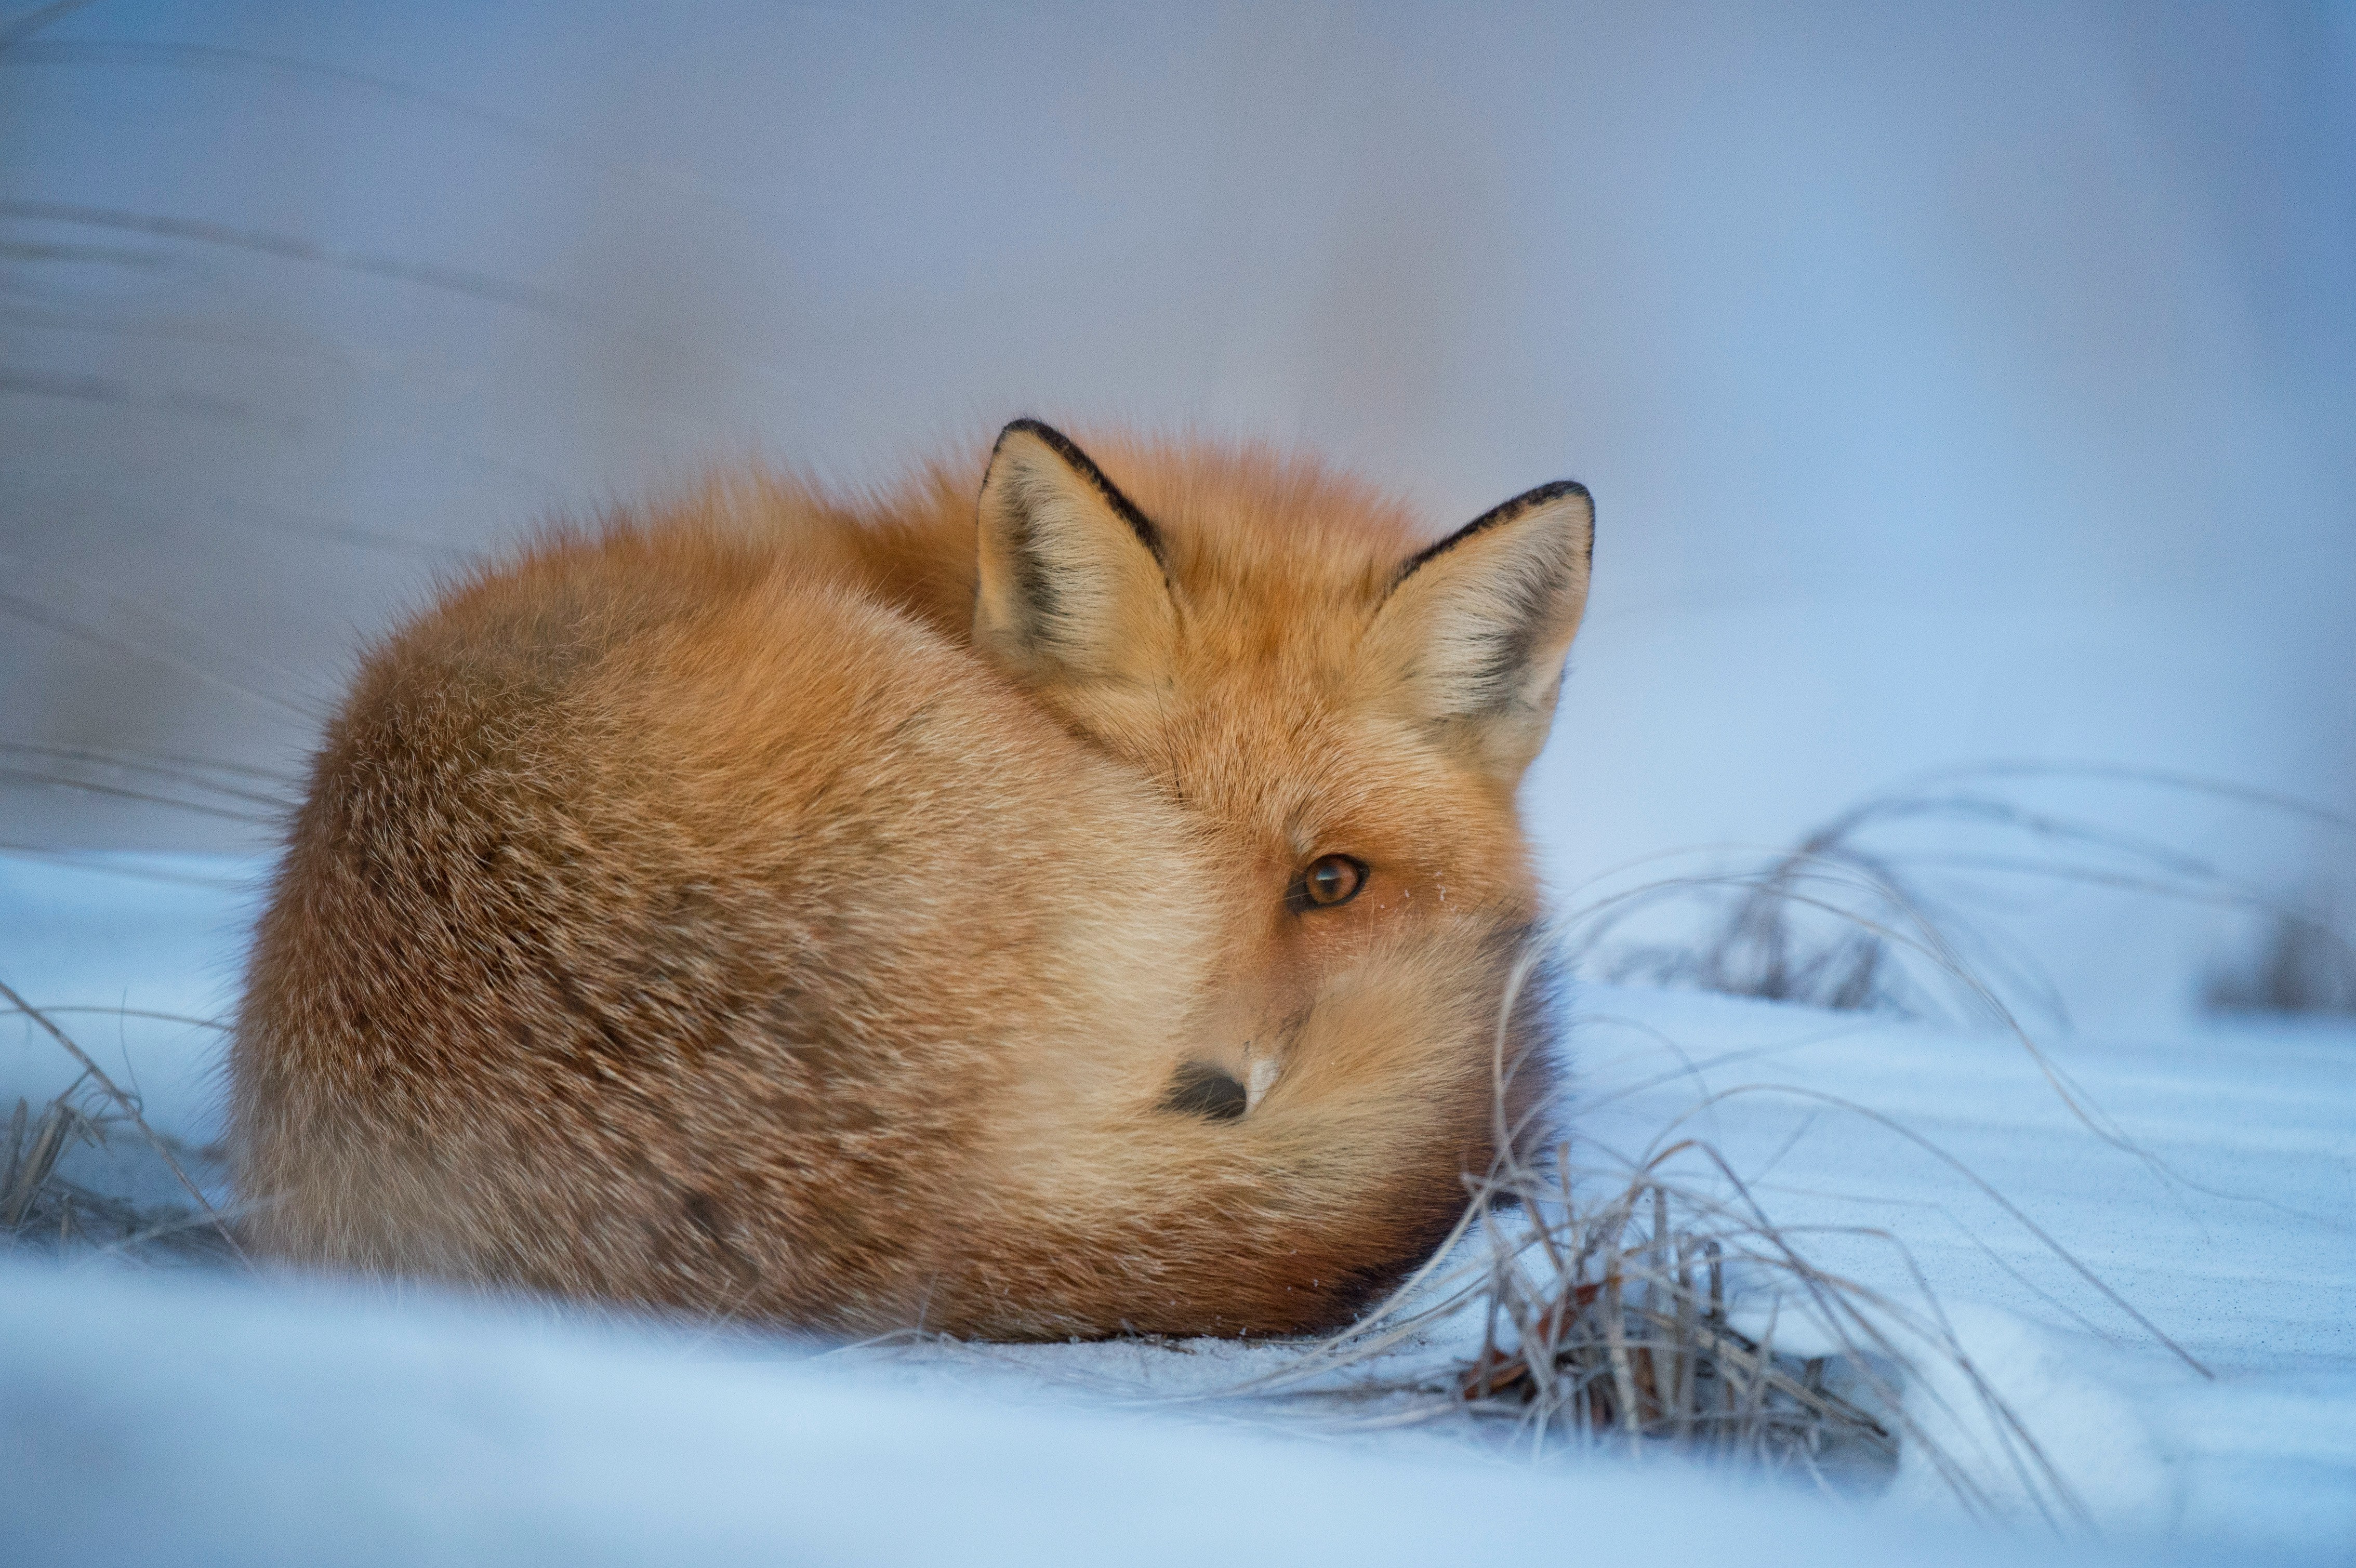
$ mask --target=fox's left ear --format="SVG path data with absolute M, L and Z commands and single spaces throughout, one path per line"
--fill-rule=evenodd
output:
M 1409 720 L 1446 736 L 1502 785 L 1511 788 L 1542 746 L 1549 730 L 1567 652 L 1581 619 L 1588 593 L 1594 529 L 1592 500 L 1584 485 L 1565 480 L 1518 496 L 1405 561 L 1365 643 L 1367 675 Z
M 1154 525 L 1067 436 L 1038 421 L 1020 420 L 1004 428 L 991 453 L 979 505 L 978 577 L 974 635 L 984 655 L 1035 688 L 1114 699 L 1167 677 L 1176 613 Z

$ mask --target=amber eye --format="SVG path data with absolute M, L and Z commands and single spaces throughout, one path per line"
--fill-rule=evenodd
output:
M 1296 880 L 1290 901 L 1297 911 L 1334 907 L 1347 902 L 1362 891 L 1368 872 L 1364 863 L 1347 856 L 1336 854 L 1323 857 L 1307 867 Z

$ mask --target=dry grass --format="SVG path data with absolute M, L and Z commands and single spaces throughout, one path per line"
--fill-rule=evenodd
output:
M 0 1147 L 0 1240 L 8 1247 L 97 1253 L 129 1262 L 155 1264 L 219 1264 L 243 1260 L 228 1217 L 206 1196 L 205 1184 L 222 1185 L 228 1171 L 220 1150 L 198 1148 L 157 1131 L 146 1121 L 139 1099 L 115 1083 L 47 1011 L 34 1008 L 12 988 L 0 983 L 0 997 L 76 1060 L 82 1071 L 64 1091 L 37 1109 L 27 1100 L 17 1099 Z M 168 1176 L 187 1200 L 139 1202 L 119 1191 L 100 1191 L 72 1180 L 63 1168 L 78 1147 L 110 1155 L 116 1187 L 132 1189 L 155 1184 L 139 1179 L 143 1164 Z
M 1692 854 L 1660 858 L 1591 887 L 1563 924 L 1572 972 L 1599 979 L 1682 987 L 1832 1008 L 1971 1021 L 2020 1014 L 2067 1021 L 2059 993 L 2029 952 L 2006 937 L 2000 922 L 1965 912 L 2028 885 L 2094 888 L 2234 912 L 2265 932 L 2254 962 L 2218 971 L 2209 987 L 2216 1005 L 2247 1010 L 2319 1010 L 2314 999 L 2356 997 L 2356 942 L 2311 900 L 2286 899 L 2169 843 L 2120 832 L 2085 816 L 2036 808 L 2016 796 L 2023 786 L 2063 784 L 2143 787 L 2197 802 L 2225 804 L 2356 838 L 2356 823 L 2308 804 L 2215 781 L 2150 771 L 2100 766 L 1992 763 L 1938 771 L 1857 803 L 1781 849 L 1710 851 L 1705 869 L 1652 876 L 1647 868 L 1696 859 Z
M 1748 1457 L 1770 1467 L 1815 1467 L 1828 1456 L 1844 1456 L 1877 1467 L 1896 1460 L 1899 1387 L 1866 1356 L 1846 1355 L 1837 1391 L 1831 1358 L 1779 1352 L 1774 1342 L 1783 1293 L 1769 1287 L 1769 1318 L 1754 1336 L 1735 1327 L 1727 1285 L 1730 1267 L 1758 1296 L 1761 1273 L 1772 1271 L 1818 1307 L 1839 1304 L 1853 1286 L 1811 1267 L 1770 1224 L 1697 1211 L 1692 1195 L 1650 1176 L 1632 1181 L 1598 1204 L 1577 1205 L 1566 1182 L 1534 1224 L 1483 1226 L 1486 1328 L 1481 1350 L 1456 1375 L 1456 1392 L 1484 1413 L 1507 1416 L 1539 1445 L 1552 1430 L 1625 1441 L 1632 1451 L 1659 1443 L 1680 1445 L 1701 1457 Z
M 1677 1142 L 1639 1168 L 1575 1168 L 1559 1144 L 1542 1162 L 1508 1165 L 1477 1193 L 1456 1247 L 1388 1307 L 1320 1349 L 1299 1369 L 1331 1391 L 1334 1373 L 1379 1362 L 1395 1345 L 1431 1336 L 1446 1320 L 1475 1314 L 1483 1326 L 1477 1348 L 1421 1376 L 1377 1376 L 1351 1391 L 1406 1397 L 1399 1419 L 1464 1419 L 1530 1456 L 1567 1447 L 1740 1468 L 1852 1497 L 1878 1492 L 1894 1476 L 1902 1445 L 1932 1467 L 1968 1512 L 1997 1518 L 2007 1507 L 1909 1411 L 1906 1389 L 1932 1358 L 1954 1370 L 2029 1483 L 2022 1489 L 2059 1529 L 2084 1523 L 2084 1510 L 2033 1436 L 1973 1365 L 1897 1238 L 1878 1231 L 1917 1286 L 1905 1301 L 1821 1266 L 1805 1253 L 1806 1235 L 1775 1224 L 1707 1144 Z M 1698 1179 L 1671 1177 L 1681 1163 Z
M 83 1247 L 128 1261 L 158 1264 L 227 1263 L 238 1255 L 230 1238 L 214 1214 L 192 1203 L 141 1203 L 76 1183 L 59 1169 L 61 1158 L 78 1146 L 101 1150 L 118 1149 L 126 1141 L 145 1142 L 147 1132 L 134 1115 L 115 1110 L 82 1079 L 36 1112 L 26 1100 L 18 1099 L 0 1146 L 0 1236 L 9 1247 L 63 1252 Z M 180 1168 L 213 1175 L 220 1169 L 217 1157 L 158 1136 Z
M 1381 1424 L 1466 1418 L 1534 1456 L 1568 1445 L 1799 1472 L 1826 1486 L 1870 1490 L 1893 1470 L 1903 1435 L 1901 1353 L 1881 1327 L 1890 1304 L 1812 1264 L 1772 1222 L 1663 1177 L 1660 1166 L 1704 1146 L 1683 1143 L 1627 1180 L 1598 1187 L 1558 1144 L 1544 1162 L 1508 1162 L 1478 1187 L 1462 1225 L 1429 1265 L 1360 1324 L 1308 1351 L 1296 1364 L 1237 1392 L 1270 1393 L 1294 1387 L 1317 1404 L 1374 1397 L 1388 1406 Z M 1786 1307 L 1796 1302 L 1839 1339 L 1837 1354 L 1796 1354 L 1775 1342 Z M 1483 1324 L 1477 1349 L 1418 1368 L 1414 1346 L 1450 1339 L 1447 1328 L 1471 1316 Z

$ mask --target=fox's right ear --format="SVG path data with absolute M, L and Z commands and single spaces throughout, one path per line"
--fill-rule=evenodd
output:
M 1068 437 L 1038 421 L 1020 420 L 1006 426 L 992 451 L 980 500 L 975 638 L 978 646 L 1009 673 L 1037 687 L 1093 688 L 1144 689 L 1166 678 L 1177 622 L 1159 534 L 1152 524 Z
M 1385 699 L 1413 723 L 1451 746 L 1508 790 L 1515 784 L 1548 733 L 1568 649 L 1580 624 L 1588 594 L 1594 528 L 1591 498 L 1583 485 L 1563 480 L 1510 500 L 1402 563 L 1367 635 L 1368 671 Z

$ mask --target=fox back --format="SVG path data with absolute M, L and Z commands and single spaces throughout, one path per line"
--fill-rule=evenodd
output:
M 947 465 L 859 507 L 774 480 L 716 485 L 687 506 L 546 540 L 461 584 L 370 654 L 325 741 L 256 944 L 231 1062 L 236 1142 L 256 1242 L 293 1260 L 865 1332 L 916 1324 L 985 1337 L 1307 1331 L 1343 1323 L 1429 1253 L 1542 1090 L 1542 1007 L 1507 1008 L 1538 908 L 1514 790 L 1545 733 L 1586 590 L 1592 513 L 1575 485 L 1536 490 L 1430 544 L 1406 510 L 1300 459 L 1196 444 L 1103 443 L 1101 465 L 1056 431 L 1019 421 L 975 475 Z

